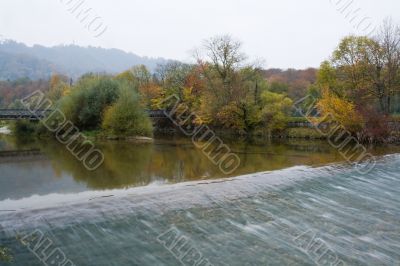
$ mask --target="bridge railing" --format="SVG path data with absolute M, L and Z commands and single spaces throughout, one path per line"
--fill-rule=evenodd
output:
M 54 110 L 36 110 L 33 114 L 31 111 L 24 109 L 0 109 L 0 119 L 5 120 L 16 120 L 21 119 L 36 120 L 44 118 L 52 112 Z M 166 116 L 164 110 L 147 110 L 148 113 L 151 118 L 165 118 Z
M 0 109 L 0 119 L 7 120 L 16 120 L 20 119 L 37 120 L 45 117 L 53 110 L 36 110 L 33 114 L 31 111 L 24 109 Z

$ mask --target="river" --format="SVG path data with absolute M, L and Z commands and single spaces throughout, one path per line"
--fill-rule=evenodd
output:
M 225 175 L 187 139 L 176 137 L 161 137 L 151 144 L 136 144 L 129 142 L 104 142 L 95 144 L 105 154 L 105 161 L 99 169 L 89 172 L 61 144 L 51 141 L 23 140 L 10 136 L 0 136 L 0 247 L 6 247 L 14 260 L 3 265 L 57 265 L 57 260 L 69 265 L 400 265 L 400 197 L 398 191 L 400 184 L 400 162 L 399 147 L 389 146 L 369 149 L 377 156 L 377 164 L 369 174 L 359 174 L 353 166 L 345 162 L 338 152 L 324 141 L 260 141 L 226 141 L 232 151 L 240 157 L 241 165 L 233 174 Z

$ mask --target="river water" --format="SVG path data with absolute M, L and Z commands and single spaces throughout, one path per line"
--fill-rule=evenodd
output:
M 400 265 L 400 157 L 398 147 L 391 146 L 371 149 L 378 159 L 378 163 L 370 173 L 360 175 L 352 165 L 345 163 L 337 151 L 324 142 L 296 141 L 267 142 L 263 141 L 241 141 L 227 142 L 241 160 L 241 166 L 229 176 L 225 176 L 188 140 L 180 138 L 159 138 L 152 144 L 135 144 L 127 142 L 109 142 L 97 144 L 105 156 L 105 161 L 100 169 L 93 172 L 87 171 L 62 145 L 48 141 L 20 140 L 10 136 L 2 136 L 0 143 L 0 198 L 0 247 L 5 247 L 13 260 L 3 265 L 57 265 L 61 261 L 66 265 Z

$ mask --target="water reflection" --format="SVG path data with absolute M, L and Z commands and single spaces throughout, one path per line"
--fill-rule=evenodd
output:
M 153 144 L 137 144 L 130 142 L 105 142 L 95 143 L 97 147 L 104 153 L 105 159 L 101 167 L 94 171 L 89 171 L 62 145 L 55 141 L 48 140 L 23 139 L 10 136 L 0 136 L 0 199 L 16 199 L 37 194 L 42 195 L 52 193 L 68 193 L 89 190 L 119 189 L 137 186 L 143 186 L 153 183 L 173 183 L 192 180 L 220 178 L 224 176 L 220 170 L 198 149 L 188 139 L 177 137 L 166 137 L 158 138 Z M 343 160 L 339 153 L 324 141 L 258 141 L 238 140 L 232 141 L 226 140 L 230 147 L 241 159 L 241 165 L 231 176 L 241 175 L 250 173 L 281 169 L 297 165 L 312 165 L 317 166 Z M 9 157 L 1 153 L 10 150 L 22 152 Z M 387 152 L 398 148 L 387 148 L 381 151 L 377 150 L 373 152 Z M 41 154 L 26 154 L 31 150 L 39 150 Z

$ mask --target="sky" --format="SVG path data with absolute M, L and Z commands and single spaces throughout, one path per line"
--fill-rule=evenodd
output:
M 350 34 L 367 35 L 371 36 L 386 17 L 391 17 L 396 23 L 400 21 L 400 1 L 396 0 L 273 0 L 158 0 L 34 0 L 0 0 L 0 38 L 12 39 L 29 45 L 38 44 L 49 46 L 64 44 L 71 44 L 109 48 L 117 48 L 143 56 L 168 58 L 189 62 L 192 58 L 192 51 L 212 36 L 229 34 L 243 43 L 243 50 L 251 60 L 264 61 L 264 68 L 297 68 L 318 67 L 322 61 L 327 59 L 343 37 Z

